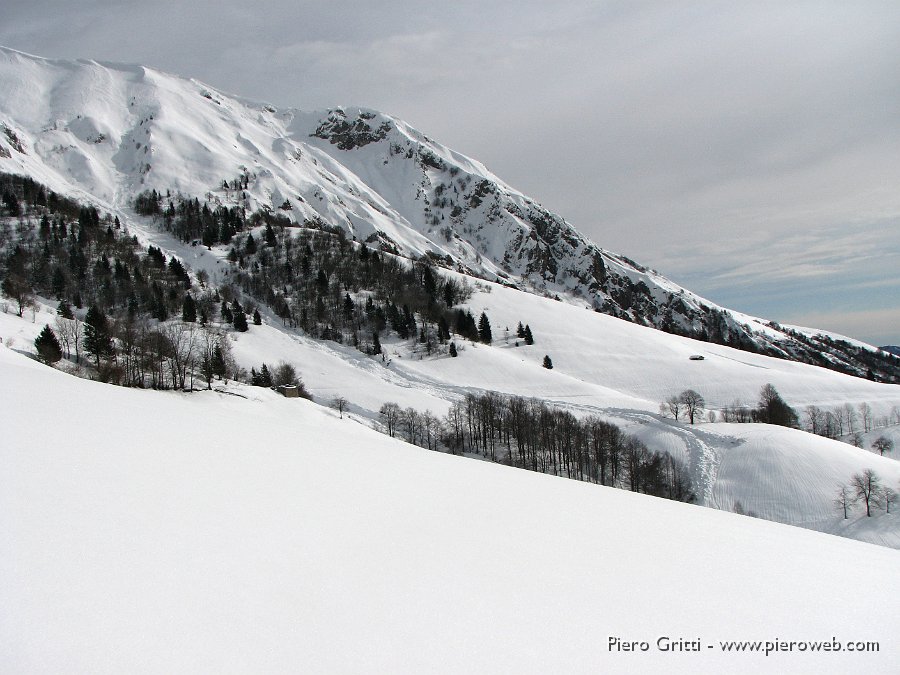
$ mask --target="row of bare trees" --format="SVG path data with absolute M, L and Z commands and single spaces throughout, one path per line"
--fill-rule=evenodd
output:
M 234 378 L 240 375 L 240 370 L 231 355 L 230 341 L 222 330 L 212 325 L 177 321 L 162 323 L 152 319 L 139 318 L 134 320 L 114 320 L 109 322 L 109 349 L 96 354 L 96 374 L 100 380 L 123 386 L 162 389 L 194 389 L 195 378 L 210 388 L 214 377 Z M 79 365 L 87 366 L 85 339 L 85 322 L 74 314 L 72 318 L 57 317 L 53 328 L 65 358 Z
M 844 520 L 849 517 L 849 513 L 856 504 L 864 504 L 867 517 L 871 517 L 873 509 L 884 507 L 889 514 L 891 506 L 897 502 L 898 492 L 892 488 L 883 484 L 881 478 L 871 469 L 867 469 L 860 473 L 853 474 L 849 483 L 839 485 L 834 502 L 835 506 L 842 511 Z
M 441 419 L 429 412 L 420 413 L 412 407 L 404 409 L 395 403 L 386 403 L 380 410 L 381 424 L 386 433 L 433 450 L 446 450 L 454 454 L 478 455 L 489 460 L 532 470 L 683 501 L 692 501 L 694 497 L 686 465 L 667 452 L 653 452 L 640 440 L 626 434 L 617 426 L 594 416 L 579 419 L 567 411 L 550 406 L 542 401 L 489 392 L 482 394 L 469 394 L 452 405 L 445 418 Z
M 811 433 L 835 439 L 848 435 L 852 444 L 861 447 L 863 433 L 867 433 L 875 429 L 893 425 L 900 424 L 900 407 L 894 405 L 889 414 L 876 418 L 870 403 L 862 402 L 855 407 L 849 403 L 830 409 L 822 408 L 814 405 L 808 406 L 804 409 L 804 428 Z

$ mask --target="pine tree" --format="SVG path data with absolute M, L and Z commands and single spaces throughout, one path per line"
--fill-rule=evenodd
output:
M 527 324 L 524 329 L 523 334 L 524 341 L 526 345 L 530 345 L 534 344 L 534 340 L 530 328 Z
M 101 358 L 109 356 L 113 353 L 113 344 L 109 332 L 107 318 L 96 305 L 91 305 L 85 318 L 84 329 L 84 350 L 95 357 L 96 365 L 99 369 Z
M 264 238 L 266 245 L 270 247 L 274 247 L 277 243 L 276 234 L 270 223 L 266 225 Z
M 262 321 L 261 320 L 261 316 L 258 310 L 259 309 L 255 309 L 253 315 L 253 323 L 258 326 L 261 325 Z
M 374 330 L 373 335 L 373 355 L 377 355 L 382 353 L 382 347 L 380 341 L 378 332 Z
M 239 304 L 235 302 L 235 309 L 233 317 L 233 325 L 236 330 L 240 332 L 247 332 L 249 328 L 245 315 Z
M 226 301 L 223 301 L 221 307 L 220 315 L 223 323 L 231 323 L 234 321 L 234 317 Z
M 74 319 L 74 314 L 72 308 L 70 304 L 66 299 L 61 299 L 57 307 L 57 313 L 59 317 L 67 319 Z
M 251 233 L 249 233 L 245 244 L 244 251 L 247 255 L 251 255 L 256 253 L 257 247 L 251 231 Z
M 450 337 L 450 333 L 449 326 L 445 317 L 441 316 L 438 322 L 438 339 L 442 344 L 447 341 Z
M 520 321 L 517 326 L 517 337 L 522 338 L 526 337 L 525 336 L 524 328 L 522 322 Z
M 273 382 L 271 374 L 266 364 L 264 362 L 261 369 L 259 376 L 259 386 L 266 387 L 273 387 Z
M 345 316 L 348 320 L 352 319 L 354 312 L 355 307 L 351 297 L 348 292 L 344 297 L 343 311 Z
M 214 346 L 211 367 L 213 375 L 220 377 L 224 377 L 226 373 L 227 367 L 223 351 L 218 343 Z
M 184 267 L 180 261 L 173 256 L 170 260 L 168 266 L 169 272 L 186 287 L 190 287 L 190 279 Z
M 456 347 L 455 342 L 451 342 L 449 348 L 449 355 L 454 358 L 458 356 L 457 348 Z
M 543 367 L 547 369 L 553 369 L 553 364 L 551 359 L 549 355 L 545 355 L 543 361 Z
M 492 334 L 489 320 L 485 312 L 482 312 L 479 320 L 478 329 L 478 336 L 480 341 L 489 345 L 492 341 Z
M 182 321 L 189 323 L 195 323 L 197 319 L 196 303 L 190 294 L 185 294 L 182 310 Z
M 55 267 L 52 278 L 51 287 L 54 296 L 61 299 L 65 294 L 67 283 L 67 281 L 64 273 L 60 267 Z
M 329 284 L 328 276 L 323 269 L 319 269 L 316 282 L 319 289 L 321 293 L 327 292 Z
M 61 346 L 55 334 L 48 324 L 44 327 L 34 342 L 38 357 L 43 362 L 48 365 L 58 362 L 62 357 L 62 353 Z

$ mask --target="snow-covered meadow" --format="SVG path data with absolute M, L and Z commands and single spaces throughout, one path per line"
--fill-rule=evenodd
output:
M 294 365 L 317 401 L 324 404 L 338 396 L 348 399 L 350 415 L 368 425 L 376 423 L 381 405 L 390 402 L 443 416 L 452 403 L 467 393 L 493 391 L 545 400 L 577 415 L 598 414 L 643 440 L 653 450 L 670 452 L 689 466 L 699 504 L 729 511 L 739 509 L 762 518 L 900 548 L 900 523 L 881 508 L 869 519 L 860 506 L 852 510 L 847 521 L 833 502 L 838 486 L 865 469 L 874 469 L 886 485 L 900 492 L 900 450 L 881 458 L 869 448 L 876 435 L 896 436 L 898 426 L 881 427 L 864 435 L 865 448 L 773 425 L 677 422 L 659 414 L 659 402 L 690 387 L 705 396 L 708 410 L 716 411 L 738 399 L 753 406 L 763 384 L 773 384 L 787 401 L 801 413 L 808 404 L 828 408 L 869 403 L 875 420 L 887 417 L 900 402 L 900 386 L 879 384 L 816 367 L 757 355 L 667 334 L 563 303 L 481 281 L 467 305 L 490 316 L 494 329 L 494 345 L 460 343 L 460 357 L 424 356 L 397 339 L 385 338 L 385 358 L 366 356 L 352 347 L 308 338 L 264 312 L 264 323 L 245 333 L 229 332 L 234 357 L 245 369 L 285 361 Z M 0 336 L 16 348 L 33 351 L 31 342 L 45 323 L 53 324 L 54 312 L 47 302 L 35 313 L 20 319 L 11 313 L 0 313 Z M 143 234 L 169 250 L 192 253 L 191 261 L 201 268 L 212 266 L 217 253 L 178 246 L 163 235 L 149 231 Z M 530 347 L 514 337 L 517 322 L 529 323 L 536 339 Z M 553 370 L 541 366 L 545 353 L 553 357 Z M 689 359 L 693 354 L 704 354 L 703 362 Z
M 231 390 L 249 398 L 213 392 L 187 394 L 129 390 L 72 378 L 0 346 L 4 440 L 0 450 L 0 665 L 5 672 L 653 672 L 893 672 L 900 642 L 889 618 L 899 610 L 898 551 L 763 521 L 412 448 L 316 405 L 247 386 Z M 726 653 L 720 640 L 827 641 L 879 642 L 879 652 Z M 702 642 L 701 652 L 658 652 L 656 640 L 662 636 Z M 610 637 L 648 642 L 648 652 L 609 651 Z

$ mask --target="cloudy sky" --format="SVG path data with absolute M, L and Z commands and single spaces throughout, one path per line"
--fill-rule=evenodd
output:
M 44 56 L 137 62 L 203 80 L 225 91 L 281 105 L 316 108 L 345 104 L 374 107 L 404 119 L 435 139 L 480 160 L 509 183 L 559 213 L 605 248 L 624 253 L 725 306 L 782 321 L 828 328 L 879 344 L 900 344 L 900 1 L 741 2 L 542 1 L 346 2 L 307 0 L 124 0 L 5 0 L 0 27 L 1 44 Z

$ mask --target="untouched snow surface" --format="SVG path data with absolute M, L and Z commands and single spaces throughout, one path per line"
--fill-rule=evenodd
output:
M 248 399 L 213 392 L 189 394 L 126 390 L 65 376 L 0 346 L 0 404 L 4 412 L 4 441 L 0 447 L 0 666 L 4 672 L 466 672 L 809 672 L 895 672 L 900 646 L 893 619 L 900 607 L 899 552 L 753 519 L 415 449 L 306 401 L 286 400 L 261 389 L 242 388 Z M 879 652 L 724 653 L 718 643 L 725 640 L 824 641 L 878 641 Z M 660 653 L 655 643 L 660 636 L 701 641 L 701 653 Z M 646 654 L 609 651 L 609 637 L 650 642 Z

